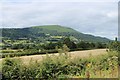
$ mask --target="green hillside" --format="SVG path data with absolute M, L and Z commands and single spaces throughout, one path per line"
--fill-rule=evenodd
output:
M 43 26 L 35 26 L 27 28 L 8 28 L 10 29 L 6 28 L 3 28 L 2 31 L 2 36 L 5 38 L 15 39 L 24 38 L 30 39 L 31 37 L 31 39 L 46 38 L 52 36 L 66 36 L 70 37 L 68 36 L 73 36 L 79 40 L 81 40 L 93 42 L 108 42 L 109 40 L 110 39 L 99 37 L 98 37 L 91 35 L 81 33 L 71 28 L 69 28 L 57 25 L 47 25 Z M 46 35 L 49 34 L 49 36 Z
M 76 31 L 70 28 L 65 27 L 57 25 L 48 25 L 44 26 L 35 26 L 31 28 L 36 29 L 41 29 L 42 27 L 43 31 L 48 30 L 58 32 L 76 32 Z

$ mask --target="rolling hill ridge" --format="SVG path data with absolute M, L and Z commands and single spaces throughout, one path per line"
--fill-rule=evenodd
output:
M 24 38 L 28 38 L 29 40 L 29 38 L 33 39 L 40 38 L 40 37 L 45 38 L 49 36 L 47 35 L 52 36 L 73 36 L 79 40 L 81 40 L 93 42 L 109 42 L 110 40 L 106 38 L 94 36 L 92 35 L 84 34 L 75 30 L 71 28 L 66 27 L 58 25 L 47 25 L 43 26 L 36 26 L 25 28 L 5 28 L 1 29 L 2 31 L 2 37 L 6 38 L 15 39 Z

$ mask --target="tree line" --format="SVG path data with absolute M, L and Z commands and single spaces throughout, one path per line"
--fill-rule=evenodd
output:
M 20 43 L 16 44 L 6 45 L 1 48 L 6 49 L 6 48 L 15 49 L 25 49 L 23 50 L 30 49 L 40 49 L 49 50 L 56 49 L 56 47 L 61 48 L 64 46 L 62 45 L 66 45 L 71 51 L 74 50 L 82 50 L 93 49 L 102 48 L 106 48 L 106 43 L 95 42 L 91 42 L 83 41 L 75 42 L 69 39 L 71 38 L 68 37 L 66 38 L 65 38 L 55 43 L 52 42 L 44 44 L 36 43 L 38 44 L 34 43 L 36 44 L 28 44 Z

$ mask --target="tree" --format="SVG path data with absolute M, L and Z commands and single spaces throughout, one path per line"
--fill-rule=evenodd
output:
M 83 41 L 82 41 L 78 43 L 78 48 L 82 48 L 83 50 L 88 48 L 87 45 L 87 43 Z
M 115 40 L 115 41 L 109 43 L 109 47 L 108 45 L 110 51 L 113 51 L 111 50 L 116 51 L 120 52 L 120 42 Z
M 44 48 L 44 49 L 48 50 L 53 49 L 55 49 L 56 43 L 54 43 L 50 42 L 50 43 L 43 46 Z
M 69 49 L 76 49 L 77 48 L 76 44 L 72 41 L 71 42 L 70 38 L 66 37 L 68 38 L 64 38 L 63 40 L 63 44 L 66 44 Z

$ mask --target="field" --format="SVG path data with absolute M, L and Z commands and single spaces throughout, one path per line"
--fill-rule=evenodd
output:
M 70 58 L 83 58 L 93 56 L 97 56 L 105 54 L 107 54 L 106 49 L 94 49 L 96 50 L 91 50 L 79 51 L 75 51 L 67 53 L 72 57 Z M 39 60 L 37 61 L 41 61 L 43 57 L 47 56 L 45 55 L 33 55 L 31 56 L 25 56 L 19 57 L 24 63 L 28 63 L 31 59 L 34 61 Z M 47 54 L 50 56 L 55 55 L 59 56 L 59 53 L 55 53 L 51 54 Z M 16 58 L 18 58 L 17 56 Z
M 92 56 L 97 56 L 102 55 L 107 53 L 106 50 L 107 49 L 95 49 L 93 50 L 78 51 L 73 51 L 68 53 L 71 57 L 72 58 L 86 58 Z M 45 58 L 46 54 L 42 54 L 44 55 L 34 55 L 28 56 L 14 57 L 15 58 L 20 58 L 24 63 L 28 63 L 31 59 L 34 61 L 36 60 L 41 61 L 44 56 Z M 52 53 L 47 55 L 51 56 L 54 55 L 60 56 L 59 55 L 59 53 Z M 0 59 L 0 63 L 1 61 L 3 59 Z
M 114 52 L 107 52 L 106 49 L 94 49 L 96 50 L 78 51 L 71 52 L 59 53 L 52 54 L 42 55 L 24 56 L 11 58 L 7 58 L 3 59 L 3 72 L 5 76 L 10 78 L 11 77 L 20 79 L 21 78 L 41 78 L 49 79 L 54 78 L 118 78 L 118 69 L 117 64 L 118 66 L 117 55 L 118 55 L 117 52 L 113 51 Z M 9 70 L 11 73 L 12 74 L 8 74 Z M 17 72 L 17 73 L 14 72 L 18 71 Z
M 0 67 L 0 71 L 2 71 L 3 79 L 7 79 L 6 78 L 13 80 L 14 79 L 20 80 L 23 79 L 27 80 L 28 79 L 33 79 L 33 80 L 37 78 L 42 79 L 49 80 L 53 78 L 59 78 L 57 79 L 66 78 L 114 78 L 118 78 L 118 65 L 120 65 L 120 63 L 118 60 L 118 53 L 120 53 L 120 42 L 117 41 L 117 39 L 108 43 L 106 42 L 96 42 L 84 41 L 71 36 L 69 37 L 58 38 L 61 36 L 47 35 L 48 37 L 46 38 L 42 37 L 40 41 L 39 39 L 40 37 L 36 39 L 32 39 L 30 38 L 25 40 L 25 38 L 20 38 L 16 40 L 14 39 L 4 38 L 3 41 L 4 45 L 2 45 L 2 49 L 0 52 L 3 53 L 2 56 L 3 59 L 0 59 L 0 64 L 2 64 Z M 41 41 L 42 39 L 43 41 L 43 42 Z

